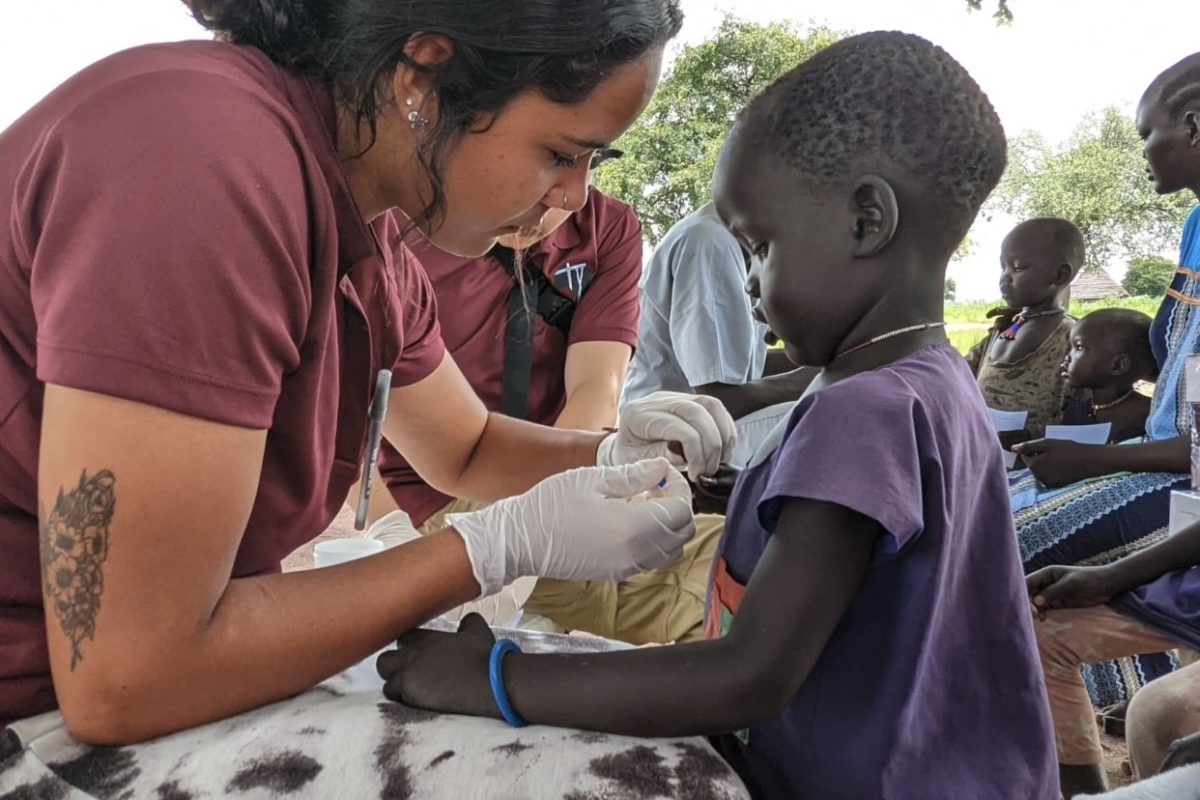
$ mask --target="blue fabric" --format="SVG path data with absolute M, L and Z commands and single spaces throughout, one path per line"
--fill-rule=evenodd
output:
M 1200 313 L 1195 313 L 1197 306 L 1184 303 L 1169 295 L 1164 299 L 1151 330 L 1151 345 L 1161 370 L 1147 427 L 1148 437 L 1154 441 L 1188 434 L 1189 422 L 1182 378 L 1186 356 L 1200 352 Z M 1200 206 L 1190 214 L 1184 230 L 1179 263 L 1182 268 L 1173 278 L 1170 289 L 1186 297 L 1200 300 Z
M 1024 471 L 1010 476 L 1010 490 L 1021 557 L 1027 573 L 1055 564 L 1098 564 L 1109 563 L 1149 544 L 1166 533 L 1170 489 L 1186 488 L 1188 477 L 1167 473 L 1123 473 L 1052 490 L 1041 489 L 1030 472 Z

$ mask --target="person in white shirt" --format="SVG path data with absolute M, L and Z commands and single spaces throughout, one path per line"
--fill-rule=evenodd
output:
M 770 349 L 771 332 L 756 316 L 745 285 L 750 258 L 708 203 L 675 225 L 660 242 L 646 268 L 641 281 L 641 313 L 637 345 L 627 376 L 621 406 L 662 390 L 708 395 L 719 399 L 735 419 L 741 420 L 739 446 L 733 462 L 744 463 L 752 453 L 756 442 L 785 415 L 816 372 L 795 367 L 781 350 Z

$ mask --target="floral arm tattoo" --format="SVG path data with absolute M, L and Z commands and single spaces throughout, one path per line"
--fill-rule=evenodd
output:
M 90 478 L 84 470 L 77 487 L 69 491 L 60 488 L 54 507 L 48 514 L 42 509 L 40 528 L 42 565 L 45 595 L 72 646 L 71 671 L 82 660 L 81 643 L 93 639 L 104 586 L 103 565 L 108 553 L 109 529 L 115 509 L 114 478 L 112 471 L 102 470 Z

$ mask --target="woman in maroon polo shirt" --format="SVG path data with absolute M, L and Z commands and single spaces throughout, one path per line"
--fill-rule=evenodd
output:
M 621 431 L 611 435 L 556 430 L 488 414 L 442 346 L 429 283 L 399 241 L 406 227 L 459 255 L 481 255 L 501 236 L 535 226 L 550 207 L 569 207 L 584 192 L 589 158 L 633 122 L 657 83 L 663 46 L 681 25 L 675 0 L 564 3 L 523 0 L 495 19 L 496 4 L 479 0 L 192 0 L 192 9 L 220 40 L 144 46 L 105 59 L 65 83 L 0 135 L 0 426 L 0 725 L 58 707 L 69 732 L 87 742 L 130 743 L 226 717 L 302 692 L 380 648 L 399 632 L 521 575 L 613 579 L 676 558 L 692 527 L 681 478 L 661 457 L 677 441 L 692 472 L 715 470 L 733 428 L 718 409 L 663 397 L 625 414 Z M 453 528 L 377 556 L 327 570 L 277 575 L 281 557 L 327 527 L 362 465 L 374 377 L 383 368 L 394 372 L 385 436 L 432 485 L 451 495 L 493 499 L 533 491 L 450 521 Z M 622 500 L 667 478 L 663 496 L 632 504 Z

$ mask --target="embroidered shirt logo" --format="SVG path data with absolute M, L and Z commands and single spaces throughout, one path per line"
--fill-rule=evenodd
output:
M 553 273 L 555 286 L 561 290 L 565 290 L 579 300 L 592 278 L 586 262 L 574 264 L 567 262 L 564 266 L 558 269 Z

